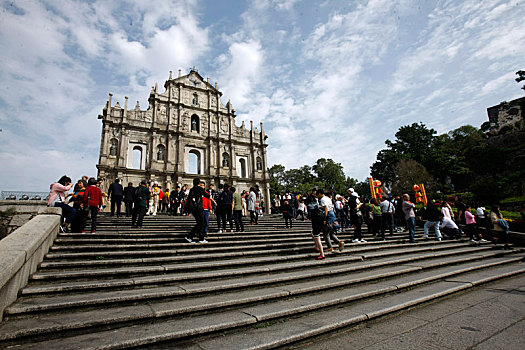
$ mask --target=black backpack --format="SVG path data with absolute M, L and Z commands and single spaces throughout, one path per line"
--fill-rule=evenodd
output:
M 223 201 L 223 196 L 221 195 L 225 192 L 222 190 L 215 192 L 215 197 L 214 199 L 218 207 L 219 206 L 221 205 Z
M 185 207 L 185 211 L 188 213 L 195 213 L 203 210 L 203 206 L 202 195 L 197 194 L 193 189 L 191 189 L 187 199 L 187 202 Z
M 142 197 L 143 191 L 142 186 L 137 186 L 134 190 L 133 195 L 133 199 L 134 203 L 139 203 L 141 202 L 143 198 Z
M 321 211 L 320 208 L 318 201 L 314 198 L 309 198 L 309 201 L 307 205 L 307 209 L 310 214 L 312 217 L 316 217 L 321 215 Z

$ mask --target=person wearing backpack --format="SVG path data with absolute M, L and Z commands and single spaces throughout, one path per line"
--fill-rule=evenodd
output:
M 325 258 L 323 247 L 321 240 L 321 235 L 323 232 L 324 224 L 324 220 L 318 200 L 317 195 L 317 189 L 313 189 L 311 195 L 307 199 L 307 209 L 310 216 L 311 221 L 312 225 L 312 231 L 311 235 L 315 245 L 315 251 L 319 253 L 315 260 L 324 260 Z
M 139 186 L 135 188 L 134 197 L 133 195 L 134 201 L 134 206 L 132 214 L 132 227 L 137 228 L 141 228 L 143 223 L 143 219 L 146 213 L 147 204 L 150 197 L 150 191 L 147 187 L 147 183 L 146 180 L 142 180 Z
M 217 228 L 219 233 L 222 233 L 222 226 L 221 221 L 222 217 L 221 213 L 222 207 L 222 198 L 221 198 L 223 191 L 224 186 L 221 182 L 218 186 L 218 191 L 216 191 L 214 195 L 214 199 L 216 204 L 215 212 L 217 223 Z
M 222 232 L 226 232 L 226 221 L 228 221 L 230 228 L 230 232 L 234 232 L 233 231 L 232 210 L 233 196 L 231 192 L 230 193 L 230 188 L 228 184 L 225 184 L 222 192 L 220 196 L 220 202 L 218 210 L 220 213 L 222 224 Z M 219 227 L 219 232 L 221 232 L 221 227 Z
M 186 205 L 184 211 L 193 214 L 196 224 L 185 238 L 188 243 L 196 243 L 193 239 L 194 236 L 197 235 L 199 239 L 200 243 L 209 243 L 205 238 L 204 228 L 205 222 L 203 206 L 203 202 L 202 197 L 210 199 L 210 195 L 200 185 L 202 181 L 198 178 L 193 179 L 193 186 L 188 195 Z

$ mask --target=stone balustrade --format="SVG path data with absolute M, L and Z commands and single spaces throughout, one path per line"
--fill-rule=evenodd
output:
M 0 241 L 0 320 L 2 320 L 4 309 L 17 299 L 18 293 L 27 283 L 31 274 L 34 273 L 48 251 L 59 231 L 61 212 L 61 208 L 51 208 L 43 206 L 36 208 L 36 216 L 14 231 L 7 237 Z

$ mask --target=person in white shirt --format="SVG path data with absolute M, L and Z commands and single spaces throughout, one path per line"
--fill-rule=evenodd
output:
M 440 223 L 439 227 L 441 231 L 452 239 L 459 239 L 460 237 L 460 233 L 458 227 L 454 221 L 451 218 L 445 217 L 443 213 L 441 213 L 440 216 L 441 223 Z
M 441 211 L 444 216 L 445 217 L 451 219 L 453 215 L 453 213 L 452 209 L 449 204 L 445 201 L 444 200 Z
M 307 214 L 307 207 L 304 202 L 304 200 L 301 200 L 298 207 L 298 210 L 296 218 L 299 218 L 297 217 L 301 216 L 302 221 L 305 221 L 305 214 Z
M 335 200 L 336 198 L 335 205 L 335 210 L 337 218 L 339 219 L 341 224 L 342 230 L 346 230 L 344 229 L 350 226 L 349 225 L 347 215 L 345 211 L 345 207 L 346 201 L 341 195 L 336 195 Z
M 317 192 L 319 203 L 320 208 L 325 214 L 325 226 L 323 236 L 328 248 L 326 251 L 334 251 L 331 241 L 332 239 L 339 246 L 339 250 L 343 251 L 344 247 L 344 243 L 341 239 L 340 241 L 335 234 L 337 224 L 337 219 L 334 212 L 334 206 L 331 199 L 324 195 L 324 191 L 320 188 Z
M 393 236 L 395 207 L 394 205 L 391 201 L 386 198 L 384 198 L 380 205 L 381 210 L 382 214 L 382 222 L 384 226 L 388 227 L 390 236 Z

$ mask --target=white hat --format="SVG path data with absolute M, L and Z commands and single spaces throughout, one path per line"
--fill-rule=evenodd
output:
M 349 193 L 350 192 L 354 192 L 354 189 L 352 188 L 348 188 Z

